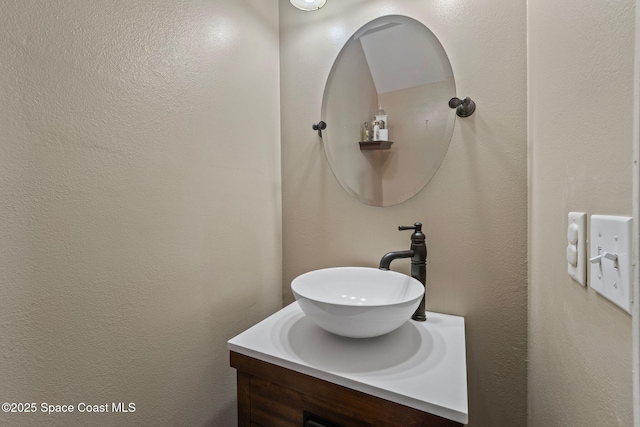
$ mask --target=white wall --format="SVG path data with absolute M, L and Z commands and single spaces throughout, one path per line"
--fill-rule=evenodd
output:
M 276 0 L 162 1 L 151 2 L 71 0 L 54 2 L 6 0 L 0 1 L 0 316 L 0 401 L 61 404 L 135 402 L 134 414 L 0 414 L 1 426 L 48 425 L 231 426 L 235 424 L 235 371 L 229 367 L 226 340 L 281 307 L 281 220 L 278 5 Z
M 590 289 L 573 282 L 567 274 L 565 257 L 567 217 L 569 211 L 632 216 L 632 141 L 634 25 L 634 0 L 602 1 L 598 0 L 544 1 L 528 2 L 529 77 L 530 211 L 529 354 L 529 426 L 629 426 L 633 424 L 632 402 L 631 317 Z
M 289 285 L 294 276 L 316 268 L 343 265 L 376 266 L 384 252 L 409 248 L 409 232 L 397 232 L 397 226 L 423 222 L 429 251 L 427 265 L 427 309 L 466 316 L 470 426 L 526 426 L 527 284 L 526 9 L 525 1 L 499 0 L 461 1 L 439 0 L 352 0 L 332 1 L 318 11 L 309 14 L 293 9 L 287 0 L 280 0 L 283 206 L 283 268 L 285 301 L 292 301 Z M 441 41 L 451 61 L 459 97 L 470 96 L 479 105 L 474 117 L 457 120 L 449 150 L 441 167 L 426 188 L 404 204 L 383 208 L 368 206 L 347 195 L 331 172 L 320 140 L 310 126 L 319 120 L 324 87 L 334 60 L 347 39 L 366 22 L 386 14 L 404 14 L 425 23 Z M 409 273 L 409 263 L 398 259 L 391 268 Z

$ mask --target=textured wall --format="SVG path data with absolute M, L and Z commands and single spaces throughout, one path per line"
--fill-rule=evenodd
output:
M 175 426 L 231 426 L 235 424 L 235 371 L 229 367 L 226 340 L 281 307 L 281 225 L 279 120 L 278 3 L 274 0 L 164 1 L 0 0 L 0 262 L 0 401 L 60 404 L 135 402 L 134 414 L 0 414 L 1 426 L 97 426 L 106 425 Z
M 397 232 L 397 225 L 424 222 L 428 248 L 427 309 L 465 316 L 468 348 L 470 426 L 522 426 L 526 424 L 527 284 L 526 6 L 524 1 L 488 0 L 469 2 L 406 0 L 334 0 L 315 13 L 304 13 L 290 7 L 288 0 L 280 0 L 283 208 L 283 268 L 285 301 L 292 301 L 289 284 L 296 275 L 315 268 L 343 265 L 376 266 L 384 252 L 409 248 L 409 232 Z M 422 21 L 439 37 L 451 60 L 459 96 L 471 96 L 478 104 L 476 115 L 456 122 L 450 148 L 441 167 L 427 187 L 410 200 L 397 206 L 381 208 L 365 205 L 350 197 L 335 179 L 326 160 L 321 141 L 310 126 L 319 120 L 325 83 L 334 60 L 346 40 L 363 24 L 384 14 L 403 14 Z M 392 264 L 394 270 L 409 272 L 409 263 L 400 259 Z
M 588 288 L 584 288 L 571 280 L 567 274 L 565 257 L 567 212 L 580 211 L 591 214 L 632 215 L 632 114 L 634 35 L 634 0 L 576 0 L 560 2 L 545 0 L 528 2 L 529 78 L 530 207 L 529 422 L 529 426 L 629 426 L 633 425 L 631 369 L 631 317 Z

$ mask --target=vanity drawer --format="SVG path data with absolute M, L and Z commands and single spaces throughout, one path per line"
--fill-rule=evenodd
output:
M 357 391 L 236 353 L 231 351 L 231 366 L 238 370 L 238 410 L 240 427 L 302 427 L 305 411 L 344 427 L 387 426 L 460 427 L 462 424 Z

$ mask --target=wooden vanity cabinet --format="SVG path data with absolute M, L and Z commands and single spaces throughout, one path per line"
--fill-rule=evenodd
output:
M 231 351 L 230 356 L 231 366 L 237 369 L 238 421 L 238 427 L 303 427 L 305 413 L 310 413 L 329 422 L 328 426 L 353 427 L 410 427 L 414 426 L 427 427 L 460 427 L 462 424 L 399 404 L 325 381 Z

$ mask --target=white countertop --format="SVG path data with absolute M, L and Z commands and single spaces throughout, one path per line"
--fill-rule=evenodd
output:
M 409 321 L 395 331 L 379 337 L 363 339 L 345 338 L 326 332 L 307 319 L 296 301 L 227 342 L 229 350 L 324 380 L 465 424 L 468 420 L 467 386 L 464 317 L 427 312 L 427 322 Z

